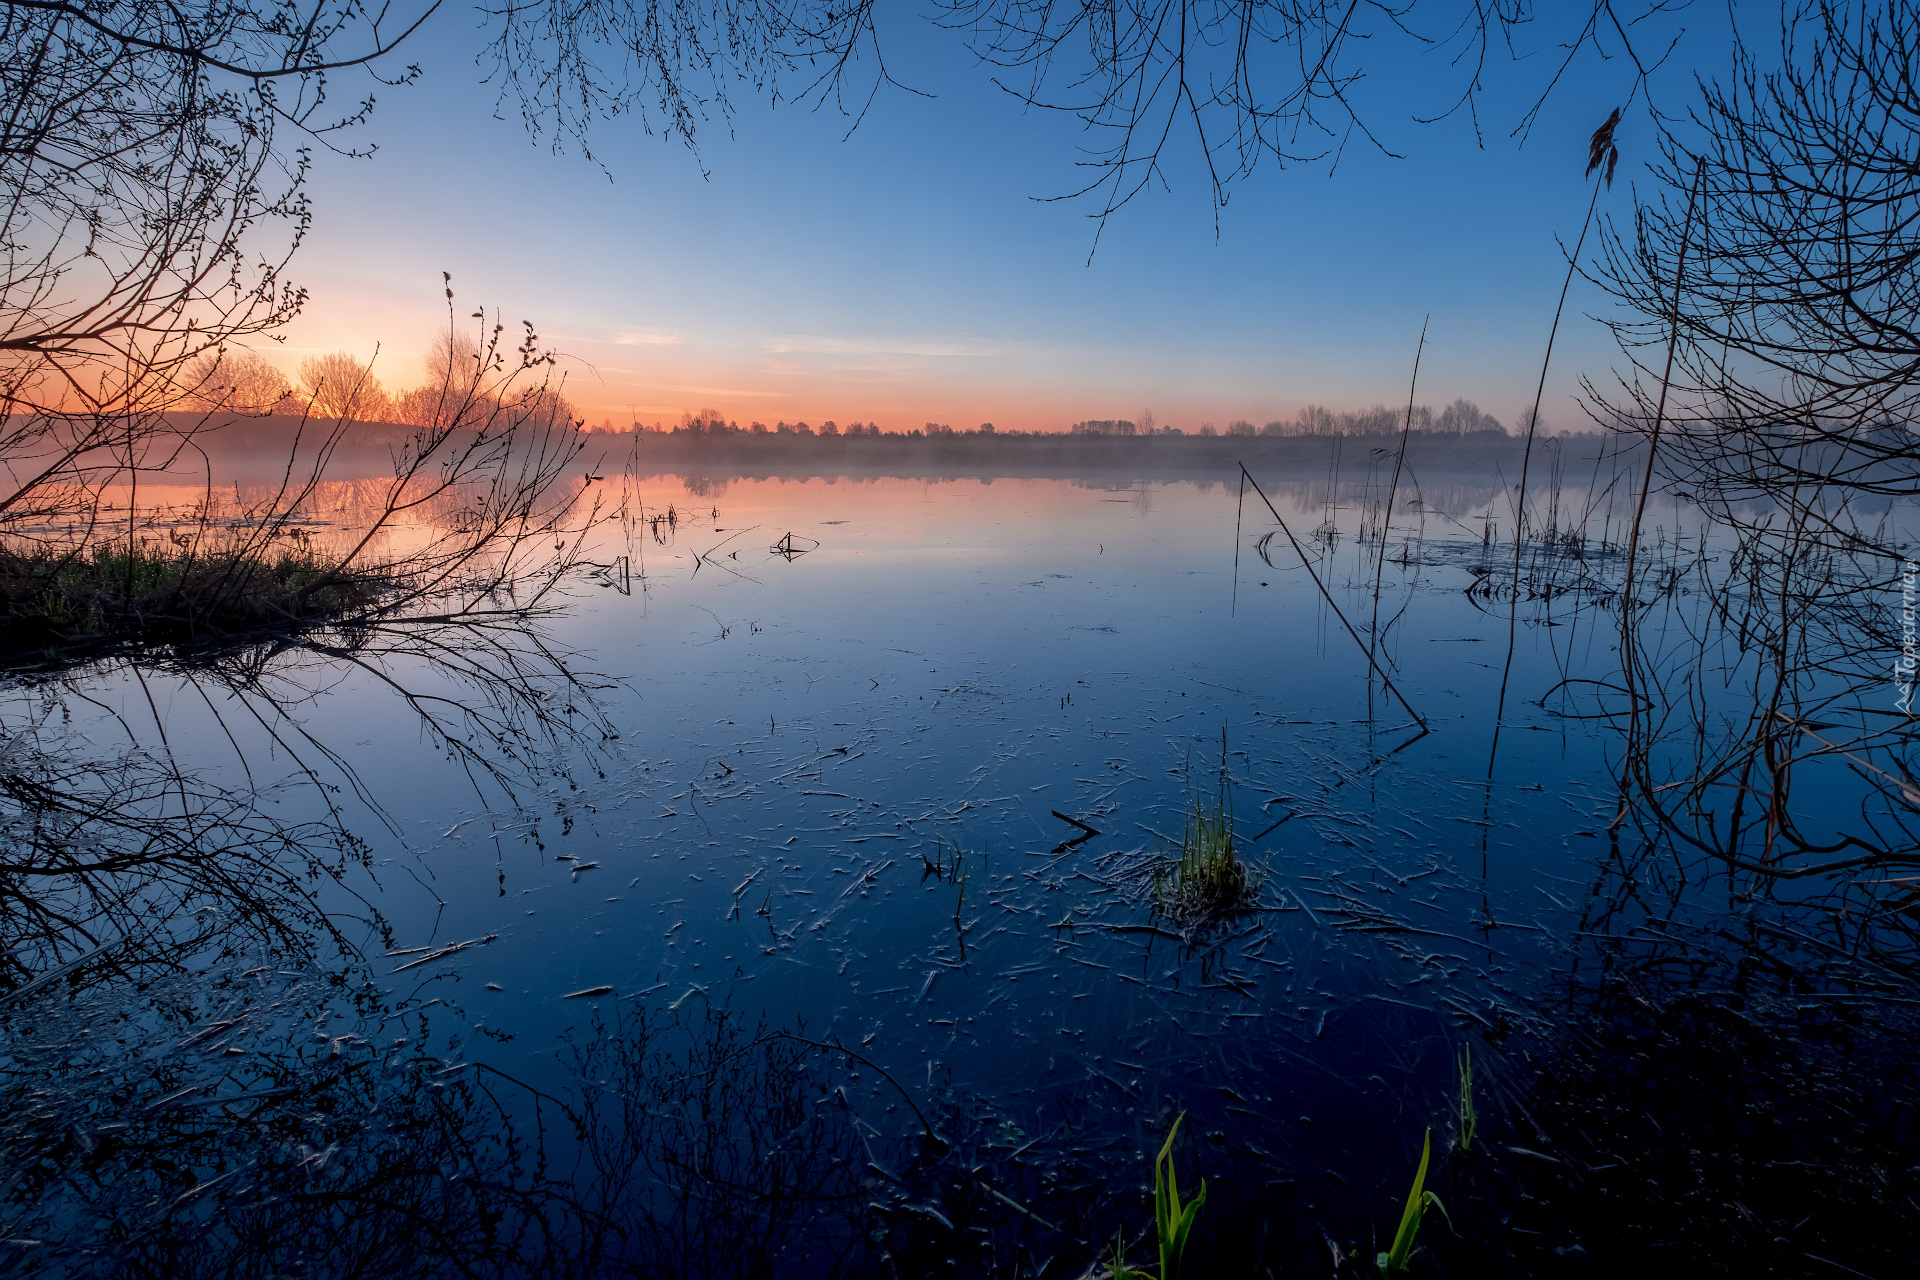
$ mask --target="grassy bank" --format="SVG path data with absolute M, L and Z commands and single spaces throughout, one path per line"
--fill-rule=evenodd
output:
M 329 562 L 301 551 L 202 553 L 145 547 L 130 551 L 122 544 L 61 553 L 0 548 L 0 661 L 11 665 L 79 656 L 119 643 L 198 646 L 249 634 L 339 619 L 375 603 L 390 583 L 387 575 L 377 569 L 340 572 Z

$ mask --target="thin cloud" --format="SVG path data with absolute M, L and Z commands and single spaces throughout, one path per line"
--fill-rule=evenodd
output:
M 685 341 L 683 335 L 677 333 L 653 331 L 623 331 L 615 334 L 612 339 L 613 344 L 627 346 L 680 345 Z
M 783 392 L 733 387 L 694 386 L 669 384 L 649 383 L 644 385 L 654 390 L 715 397 L 772 397 Z
M 766 348 L 772 354 L 793 354 L 951 358 L 1033 358 L 1057 353 L 1056 349 L 1030 343 L 987 342 L 967 340 L 850 339 L 805 335 L 776 338 Z
M 835 362 L 827 369 L 786 361 L 768 361 L 765 368 L 769 374 L 782 376 L 811 375 L 862 383 L 900 383 L 924 376 L 927 368 L 923 362 L 909 359 L 881 359 L 867 358 Z

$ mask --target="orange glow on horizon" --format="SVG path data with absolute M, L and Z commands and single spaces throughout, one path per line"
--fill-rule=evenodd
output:
M 534 325 L 542 346 L 554 353 L 563 392 L 589 427 L 676 426 L 683 416 L 711 408 L 744 428 L 753 423 L 876 423 L 888 433 L 911 431 L 931 422 L 969 431 L 991 422 L 998 431 L 1065 432 L 1076 422 L 1089 419 L 1153 420 L 1192 434 L 1209 422 L 1223 434 L 1230 422 L 1291 419 L 1311 396 L 1254 394 L 1192 386 L 1123 385 L 1118 374 L 1111 382 L 1050 352 L 1022 350 L 1017 344 L 778 338 L 750 334 L 720 338 L 681 332 L 671 325 L 636 322 L 593 332 L 572 332 L 564 324 Z M 330 287 L 283 334 L 284 341 L 254 347 L 296 384 L 303 359 L 342 350 L 369 364 L 390 394 L 418 384 L 428 376 L 422 358 L 448 323 L 445 297 L 361 280 L 343 280 Z M 520 333 L 518 319 L 507 313 L 474 320 L 471 301 L 455 298 L 454 325 L 480 332 L 500 322 L 509 352 Z

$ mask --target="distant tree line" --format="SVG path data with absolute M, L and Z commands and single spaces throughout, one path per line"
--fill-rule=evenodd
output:
M 992 422 L 968 429 L 930 421 L 906 430 L 884 430 L 878 423 L 854 421 L 842 426 L 830 419 L 819 424 L 779 421 L 771 426 L 756 420 L 743 426 L 713 407 L 681 413 L 678 425 L 632 423 L 627 434 L 710 437 L 753 436 L 856 437 L 884 435 L 904 439 L 937 439 L 982 436 L 1004 438 L 1069 436 L 1132 437 L 1323 437 L 1396 435 L 1408 425 L 1415 432 L 1436 436 L 1505 436 L 1509 433 L 1498 419 L 1462 397 L 1437 412 L 1427 406 L 1415 406 L 1409 419 L 1406 410 L 1380 406 L 1342 412 L 1315 405 L 1306 406 L 1291 420 L 1273 420 L 1260 427 L 1245 419 L 1231 421 L 1223 432 L 1211 423 L 1202 423 L 1192 433 L 1176 426 L 1159 424 L 1149 409 L 1133 419 L 1091 419 L 1071 423 L 1067 431 L 999 431 Z
M 1336 411 L 1317 405 L 1306 405 L 1292 421 L 1273 420 L 1260 427 L 1245 419 L 1229 422 L 1225 436 L 1370 436 L 1396 434 L 1404 428 L 1435 434 L 1458 435 L 1506 432 L 1502 422 L 1463 397 L 1452 402 L 1437 414 L 1428 406 L 1415 406 L 1409 419 L 1406 410 L 1379 405 L 1352 411 Z M 1176 426 L 1156 426 L 1151 412 L 1141 414 L 1141 421 L 1104 419 L 1074 422 L 1069 429 L 1072 435 L 1137 436 L 1187 434 Z M 1222 434 L 1212 423 L 1202 423 L 1195 433 L 1204 437 Z
M 1410 417 L 1406 409 L 1377 405 L 1353 411 L 1335 411 L 1315 404 L 1304 407 L 1291 422 L 1271 421 L 1260 428 L 1257 434 L 1317 436 L 1378 435 L 1395 434 L 1406 428 L 1423 432 L 1447 435 L 1465 435 L 1483 433 L 1505 433 L 1503 423 L 1471 401 L 1460 397 L 1437 413 L 1424 404 L 1413 407 Z M 1229 425 L 1227 435 L 1256 435 L 1251 423 L 1241 421 Z
M 427 380 L 413 389 L 388 392 L 366 363 L 343 351 L 304 360 L 297 387 L 280 370 L 256 354 L 239 348 L 205 353 L 189 367 L 185 407 L 256 415 L 283 414 L 432 427 L 452 402 L 470 393 L 480 357 L 476 342 L 464 334 L 439 334 L 424 360 Z M 1345 412 L 1308 404 L 1291 420 L 1272 420 L 1260 427 L 1245 419 L 1231 421 L 1224 431 L 1204 422 L 1192 433 L 1201 436 L 1373 436 L 1397 434 L 1404 428 L 1439 435 L 1506 434 L 1501 421 L 1462 397 L 1436 413 L 1427 405 L 1416 406 L 1411 412 L 1380 405 Z M 850 421 L 843 427 L 830 418 L 815 426 L 805 421 L 739 424 L 714 407 L 682 412 L 677 426 L 632 422 L 630 432 L 697 435 L 900 436 L 913 439 L 979 435 L 1049 435 L 1055 432 L 999 432 L 992 422 L 970 429 L 928 421 L 918 428 L 888 432 L 873 422 Z M 1075 436 L 1178 437 L 1190 434 L 1178 426 L 1158 425 L 1151 411 L 1142 411 L 1139 419 L 1091 419 L 1071 423 L 1067 433 Z M 571 403 L 554 387 L 535 390 L 544 417 L 584 425 Z

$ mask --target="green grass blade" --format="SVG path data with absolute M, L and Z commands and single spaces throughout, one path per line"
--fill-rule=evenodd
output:
M 1429 1191 L 1425 1193 L 1425 1203 L 1438 1210 L 1439 1210 L 1450 1231 L 1457 1235 L 1445 1206 L 1435 1194 Z
M 1199 1193 L 1191 1202 L 1183 1204 L 1179 1195 L 1173 1157 L 1173 1148 L 1184 1112 L 1176 1119 L 1155 1160 L 1155 1226 L 1159 1244 L 1160 1272 L 1159 1280 L 1178 1280 L 1188 1239 L 1199 1210 L 1206 1200 L 1207 1188 L 1203 1179 Z
M 1426 1203 L 1438 1200 L 1425 1191 L 1424 1184 L 1430 1162 L 1431 1132 L 1429 1128 L 1423 1141 L 1423 1149 L 1411 1190 L 1390 1250 L 1378 1256 L 1377 1263 L 1382 1270 L 1390 1274 L 1404 1272 L 1412 1253 Z

